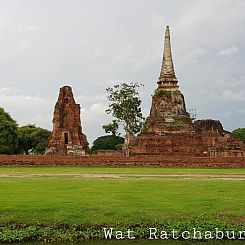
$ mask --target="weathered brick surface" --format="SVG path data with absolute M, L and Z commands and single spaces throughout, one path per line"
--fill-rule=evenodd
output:
M 162 94 L 158 95 L 154 95 L 152 98 L 152 103 L 149 117 L 147 118 L 144 133 L 146 134 L 153 133 L 162 134 L 167 132 L 174 133 L 187 133 L 195 130 L 194 129 L 189 113 L 186 110 L 185 104 L 184 97 L 180 91 L 161 91 L 158 89 Z
M 236 139 L 232 134 L 228 132 L 224 134 L 220 134 L 219 132 L 213 132 L 208 131 L 200 133 L 196 132 L 193 134 L 184 133 L 180 134 L 166 134 L 162 136 L 155 134 L 143 134 L 135 138 L 131 141 L 130 149 L 131 155 L 150 155 L 179 156 L 193 156 L 197 157 L 210 156 L 222 157 L 235 156 L 245 156 L 245 144 L 241 141 Z
M 178 157 L 148 156 L 137 156 L 126 158 L 127 157 L 107 156 L 84 156 L 80 157 L 58 156 L 54 156 L 48 155 L 44 156 L 12 155 L 9 156 L 5 155 L 0 155 L 0 166 L 8 165 L 27 166 L 41 166 L 70 165 L 93 166 L 150 166 L 173 167 L 199 167 L 218 168 L 241 167 L 245 167 L 245 157 L 217 157 L 213 158 L 205 157 Z
M 85 134 L 83 134 L 81 125 L 80 114 L 80 105 L 75 102 L 73 95 L 72 88 L 69 86 L 63 86 L 60 90 L 58 100 L 55 106 L 54 114 L 53 119 L 53 129 L 51 137 L 48 148 L 45 154 L 57 154 L 62 155 L 71 153 L 75 155 L 85 154 L 89 152 L 89 145 Z

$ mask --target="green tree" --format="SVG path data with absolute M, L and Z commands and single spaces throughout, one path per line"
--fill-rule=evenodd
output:
M 113 135 L 108 135 L 106 136 L 102 136 L 97 138 L 93 143 L 93 145 L 91 149 L 92 151 L 105 150 L 118 150 L 120 144 L 121 146 L 124 142 L 124 138 L 119 136 Z
M 42 128 L 37 127 L 34 125 L 29 124 L 18 128 L 18 149 L 19 153 L 23 153 L 28 154 L 32 153 L 39 154 L 43 154 L 48 144 L 49 139 L 50 135 L 50 131 L 47 130 Z
M 236 137 L 244 142 L 245 142 L 245 128 L 238 128 L 233 131 L 232 132 L 235 136 Z
M 17 134 L 17 128 L 18 126 L 15 120 L 12 119 L 10 115 L 6 112 L 5 112 L 3 108 L 0 108 L 0 154 L 12 154 L 16 153 L 18 145 Z
M 116 120 L 113 120 L 112 123 L 105 125 L 102 126 L 102 127 L 105 131 L 105 133 L 111 133 L 113 135 L 118 135 L 118 130 L 119 126 Z
M 45 151 L 48 145 L 51 134 L 51 132 L 49 130 L 41 128 L 37 128 L 37 129 L 34 133 L 34 137 L 36 137 L 37 141 L 37 143 L 35 147 L 34 152 L 36 154 L 44 154 Z
M 129 83 L 131 84 L 124 83 L 107 88 L 106 90 L 108 94 L 109 103 L 109 107 L 106 111 L 107 113 L 112 115 L 116 120 L 122 126 L 125 131 L 125 150 L 126 156 L 129 156 L 129 146 L 131 137 L 136 134 L 141 130 L 143 123 L 144 118 L 143 118 L 140 105 L 142 104 L 140 99 L 138 90 L 141 85 L 137 83 Z

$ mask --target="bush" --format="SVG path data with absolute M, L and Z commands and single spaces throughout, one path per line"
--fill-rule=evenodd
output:
M 235 136 L 236 137 L 244 142 L 245 142 L 245 128 L 238 128 L 236 129 L 232 132 Z
M 12 154 L 16 153 L 18 145 L 17 134 L 17 125 L 16 121 L 12 119 L 10 115 L 6 112 L 5 112 L 3 108 L 0 108 L 0 154 Z
M 170 98 L 172 93 L 173 92 L 169 91 L 157 88 L 154 93 L 154 96 L 165 97 L 166 97 Z
M 110 135 L 106 136 L 102 136 L 97 138 L 93 143 L 93 145 L 91 149 L 92 151 L 105 150 L 116 150 L 118 149 L 118 145 L 120 145 L 124 144 L 124 138 L 119 136 L 113 135 Z

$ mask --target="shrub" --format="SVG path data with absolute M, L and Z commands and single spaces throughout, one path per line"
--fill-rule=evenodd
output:
M 109 135 L 105 136 L 102 136 L 97 138 L 93 143 L 93 145 L 91 149 L 92 151 L 105 150 L 117 150 L 117 145 L 122 144 L 120 145 L 124 144 L 124 138 L 119 136 L 113 135 Z

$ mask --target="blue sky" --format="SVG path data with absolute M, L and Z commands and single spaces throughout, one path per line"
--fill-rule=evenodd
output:
M 180 90 L 184 93 L 187 108 L 196 108 L 198 119 L 212 118 L 220 120 L 226 130 L 232 130 L 238 127 L 245 127 L 245 71 L 244 67 L 245 51 L 245 0 L 179 0 L 173 1 L 161 0 L 37 0 L 0 0 L 0 105 L 14 117 L 20 125 L 31 123 L 52 130 L 52 119 L 54 106 L 57 99 L 59 88 L 64 85 L 71 85 L 77 102 L 81 104 L 82 110 L 82 121 L 84 133 L 88 136 L 90 143 L 97 137 L 104 134 L 101 125 L 110 121 L 110 117 L 105 113 L 108 103 L 105 90 L 108 86 L 121 82 L 139 81 L 145 85 L 140 91 L 141 97 L 143 102 L 142 106 L 145 118 L 149 113 L 151 102 L 151 95 L 156 87 L 156 83 L 159 75 L 163 48 L 163 38 L 165 26 L 169 24 L 170 30 L 175 71 L 179 82 Z

